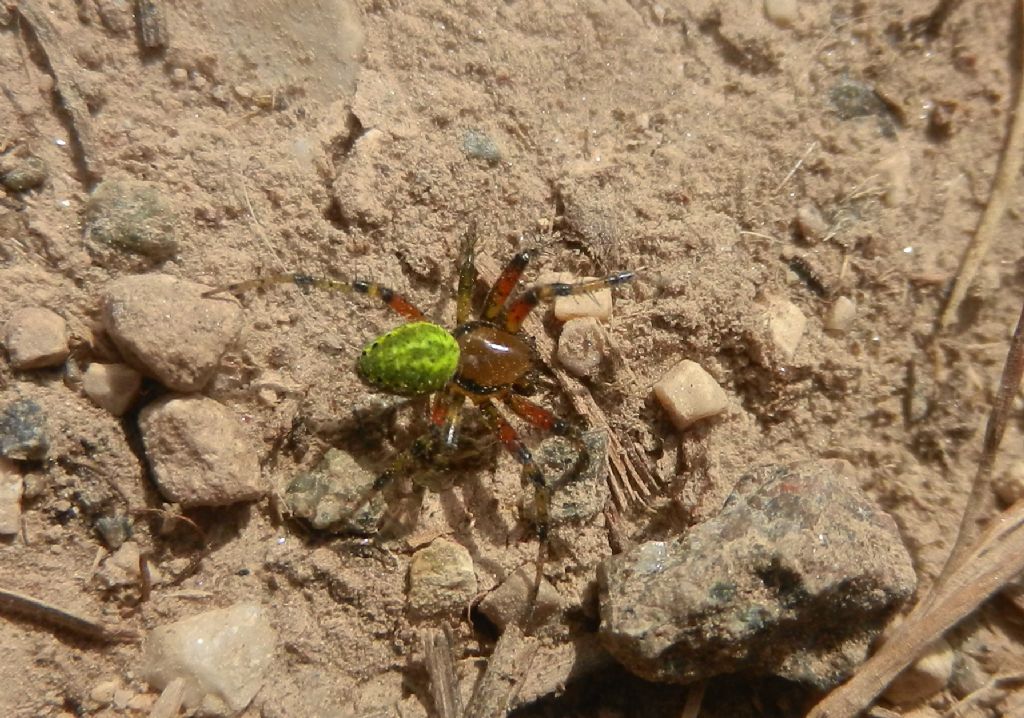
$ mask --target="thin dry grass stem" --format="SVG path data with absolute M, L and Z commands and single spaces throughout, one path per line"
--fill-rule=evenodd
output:
M 96 151 L 89 109 L 83 94 L 76 69 L 81 66 L 71 55 L 68 42 L 50 21 L 40 3 L 23 0 L 9 4 L 10 9 L 17 12 L 19 21 L 23 21 L 28 31 L 29 39 L 34 41 L 54 81 L 54 89 L 70 121 L 72 145 L 76 148 L 81 166 L 91 181 L 102 175 L 99 159 L 101 153 Z
M 818 146 L 818 142 L 813 140 L 789 172 L 772 191 L 772 195 L 779 192 L 799 170 L 810 155 Z
M 458 680 L 456 675 L 453 651 L 453 639 L 450 627 L 443 623 L 441 629 L 431 628 L 424 631 L 421 635 L 427 672 L 430 679 L 430 687 L 435 709 L 440 718 L 462 718 L 463 710 Z
M 978 469 L 956 543 L 944 570 L 927 597 L 919 603 L 879 651 L 860 667 L 854 677 L 830 694 L 808 714 L 808 718 L 852 718 L 867 708 L 890 682 L 937 639 L 971 613 L 1024 569 L 1024 498 L 993 519 L 979 540 L 975 541 L 990 491 L 990 474 L 1015 395 L 1024 376 L 1024 305 L 1021 314 L 1011 341 L 998 392 L 987 426 Z
M 964 558 L 980 532 L 984 517 L 989 515 L 994 505 L 991 477 L 997 453 L 1003 437 L 1014 399 L 1024 375 L 1024 305 L 1022 305 L 1021 314 L 1012 338 L 994 404 L 987 423 L 980 457 L 972 487 L 964 511 L 956 541 L 949 557 L 937 582 L 940 586 L 947 577 L 961 566 Z
M 139 639 L 138 633 L 132 629 L 107 626 L 32 596 L 0 588 L 0 611 L 20 615 L 34 621 L 47 624 L 54 627 L 64 629 L 81 637 L 104 642 L 133 642 Z
M 509 708 L 523 682 L 523 678 L 530 670 L 539 646 L 536 640 L 525 636 L 517 626 L 510 624 L 499 639 L 489 659 L 485 672 L 479 679 L 463 714 L 464 718 L 504 718 L 508 713 Z
M 186 684 L 183 678 L 175 678 L 167 685 L 153 705 L 149 714 L 149 718 L 174 718 L 178 715 L 183 701 L 185 688 Z
M 700 713 L 706 686 L 706 681 L 700 681 L 693 684 L 689 687 L 683 709 L 679 718 L 699 718 Z
M 984 685 L 965 696 L 943 714 L 941 718 L 965 718 L 969 715 L 962 712 L 983 701 L 988 703 L 994 698 L 998 698 L 999 694 L 1006 693 L 1007 687 L 1024 683 L 1024 673 L 996 675 L 988 681 Z
M 971 283 L 982 263 L 1011 199 L 1024 156 L 1024 41 L 1018 43 L 1019 48 L 1016 95 L 1017 99 L 1005 145 L 1001 154 L 989 201 L 983 212 L 975 233 L 962 257 L 955 281 L 936 328 L 936 334 L 944 330 L 954 319 Z M 1018 1 L 1016 10 L 1019 16 L 1024 17 L 1024 9 Z M 1019 35 L 1024 38 L 1024 24 L 1018 28 Z

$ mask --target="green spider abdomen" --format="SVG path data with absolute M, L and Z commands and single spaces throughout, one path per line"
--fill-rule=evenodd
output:
M 376 388 L 386 392 L 406 396 L 426 394 L 441 390 L 452 377 L 457 369 L 460 352 L 456 339 L 441 326 L 427 322 L 413 322 L 399 327 L 374 340 L 365 346 L 357 363 L 357 369 L 363 379 Z

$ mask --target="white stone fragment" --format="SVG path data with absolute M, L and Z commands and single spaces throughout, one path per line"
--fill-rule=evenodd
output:
M 798 208 L 796 215 L 796 220 L 797 226 L 804 238 L 809 241 L 821 241 L 828 233 L 829 229 L 829 225 L 815 205 L 810 203 L 805 203 Z
M 798 20 L 798 8 L 796 0 L 764 0 L 764 7 L 765 16 L 773 23 L 781 27 L 790 27 Z
M 466 548 L 450 540 L 440 538 L 413 554 L 409 570 L 409 603 L 415 613 L 422 616 L 432 615 L 459 610 L 469 605 L 477 592 L 477 583 L 472 558 Z
M 806 327 L 806 318 L 798 306 L 787 300 L 781 299 L 770 303 L 767 313 L 768 334 L 776 352 L 785 361 L 792 361 L 802 338 Z
M 145 639 L 140 669 L 141 676 L 152 686 L 162 690 L 177 678 L 185 681 L 184 704 L 190 711 L 199 707 L 216 715 L 232 715 L 244 709 L 259 690 L 272 659 L 277 638 L 275 631 L 263 614 L 261 606 L 250 603 L 240 603 L 225 609 L 213 610 L 152 630 Z
M 198 396 L 177 397 L 172 396 L 146 406 L 140 413 L 139 425 L 147 457 L 159 489 L 166 498 L 183 506 L 218 506 L 260 498 L 265 492 L 256 450 L 241 423 L 230 409 L 210 398 Z
M 568 320 L 563 327 L 558 340 L 557 355 L 559 362 L 568 371 L 578 377 L 594 376 L 598 372 L 605 353 L 605 341 L 603 332 L 598 320 L 592 317 L 581 317 Z
M 14 461 L 4 458 L 0 458 L 0 535 L 8 536 L 18 534 L 21 530 L 21 502 L 23 494 L 23 481 Z
M 929 650 L 895 679 L 883 693 L 886 699 L 898 705 L 910 705 L 924 700 L 944 689 L 953 672 L 955 655 L 950 645 L 944 639 L 938 639 Z
M 5 324 L 4 339 L 12 368 L 20 370 L 25 370 L 61 365 L 69 355 L 67 324 L 63 317 L 48 309 L 39 307 L 30 307 L 16 310 Z
M 844 296 L 838 296 L 830 306 L 827 311 L 824 322 L 824 326 L 828 331 L 836 333 L 845 333 L 850 330 L 856 317 L 856 303 L 848 297 Z
M 658 381 L 654 388 L 654 392 L 658 400 L 670 416 L 677 429 L 684 430 L 697 421 L 722 413 L 727 406 L 728 398 L 725 392 L 713 377 L 696 362 L 683 360 Z
M 98 406 L 117 416 L 123 415 L 137 398 L 141 387 L 142 378 L 140 373 L 124 364 L 108 364 L 92 363 L 84 373 L 82 387 L 85 394 Z
M 555 298 L 553 305 L 553 313 L 556 319 L 565 322 L 575 318 L 590 317 L 602 321 L 607 321 L 611 318 L 613 304 L 611 288 L 605 287 L 596 291 L 583 294 Z M 593 277 L 576 277 L 569 273 L 560 272 L 542 275 L 538 279 L 538 283 L 559 282 L 573 284 L 593 280 Z

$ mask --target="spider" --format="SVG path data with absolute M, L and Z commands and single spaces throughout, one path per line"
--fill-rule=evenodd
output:
M 405 397 L 435 395 L 431 403 L 429 428 L 381 472 L 348 514 L 353 515 L 400 475 L 434 465 L 442 454 L 456 452 L 462 411 L 467 400 L 481 412 L 487 424 L 522 468 L 524 478 L 534 486 L 535 520 L 539 537 L 547 536 L 551 486 L 518 433 L 497 408 L 499 402 L 529 425 L 571 441 L 580 453 L 576 466 L 586 465 L 587 451 L 580 428 L 521 395 L 528 387 L 527 375 L 536 363 L 535 351 L 521 332 L 522 323 L 537 305 L 560 296 L 583 294 L 632 281 L 634 274 L 628 271 L 578 283 L 549 283 L 535 285 L 512 297 L 533 254 L 529 249 L 515 253 L 489 290 L 482 306 L 473 318 L 472 295 L 477 276 L 473 258 L 477 235 L 475 224 L 469 225 L 460 248 L 455 328 L 450 331 L 431 321 L 406 297 L 373 281 L 358 279 L 344 281 L 296 273 L 275 274 L 223 286 L 206 292 L 205 297 L 228 292 L 237 298 L 249 291 L 290 282 L 307 291 L 313 288 L 332 292 L 357 293 L 379 300 L 407 322 L 366 344 L 355 366 L 360 377 L 376 390 Z

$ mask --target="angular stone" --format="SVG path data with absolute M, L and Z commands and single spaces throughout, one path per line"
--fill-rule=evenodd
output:
M 173 390 L 185 393 L 200 391 L 212 377 L 228 347 L 236 340 L 242 325 L 241 308 L 232 298 L 202 296 L 208 287 L 161 274 L 147 274 L 124 277 L 107 286 L 103 302 L 103 324 L 126 360 Z
M 153 629 L 145 639 L 140 669 L 141 676 L 154 687 L 161 690 L 177 678 L 185 680 L 184 704 L 190 711 L 201 706 L 203 711 L 215 715 L 232 715 L 243 710 L 259 690 L 274 653 L 277 635 L 258 604 L 240 603 L 225 609 L 214 610 Z
M 543 577 L 537 590 L 535 601 L 531 602 L 537 578 L 535 564 L 530 564 L 516 571 L 483 599 L 479 605 L 480 611 L 502 631 L 508 625 L 525 625 L 528 619 L 533 625 L 539 625 L 561 608 L 561 599 L 556 589 Z
M 172 397 L 149 404 L 140 412 L 139 424 L 148 460 L 159 489 L 166 498 L 185 507 L 225 505 L 258 498 L 265 493 L 256 451 L 238 419 L 230 409 L 207 397 Z
M 413 554 L 409 570 L 409 604 L 415 614 L 422 616 L 430 616 L 463 609 L 469 605 L 478 590 L 472 559 L 466 548 L 450 540 L 440 538 Z
M 290 483 L 285 492 L 284 500 L 293 516 L 306 519 L 314 529 L 370 535 L 376 532 L 386 508 L 386 503 L 380 491 L 376 492 L 360 507 L 355 506 L 374 483 L 376 475 L 360 466 L 349 453 L 330 448 L 325 454 L 321 462 L 313 471 L 301 473 Z
M 103 182 L 95 188 L 86 204 L 85 219 L 85 234 L 88 241 L 116 249 L 147 257 L 156 261 L 163 261 L 172 257 L 178 252 L 178 243 L 175 235 L 177 219 L 170 204 L 161 194 L 158 186 L 152 183 L 133 180 L 109 180 Z
M 45 456 L 50 446 L 50 442 L 43 410 L 36 401 L 22 398 L 9 403 L 0 410 L 0 455 L 17 460 L 39 460 Z
M 901 603 L 913 594 L 917 579 L 893 519 L 873 505 L 850 478 L 838 473 L 833 461 L 815 465 L 769 466 L 756 469 L 742 478 L 719 516 L 693 528 L 684 538 L 667 542 L 649 542 L 605 561 L 599 570 L 603 643 L 632 672 L 651 680 L 687 683 L 726 673 L 772 674 L 825 689 L 843 680 L 865 657 L 872 641 Z
M 672 420 L 678 430 L 683 431 L 696 422 L 722 413 L 728 405 L 728 398 L 725 392 L 710 373 L 697 363 L 689 360 L 684 360 L 675 366 L 655 384 L 654 391 L 655 395 Z
M 69 349 L 66 322 L 63 317 L 48 309 L 40 307 L 29 307 L 16 310 L 5 325 L 4 340 L 12 367 L 19 370 L 24 370 L 61 365 L 69 355 Z

